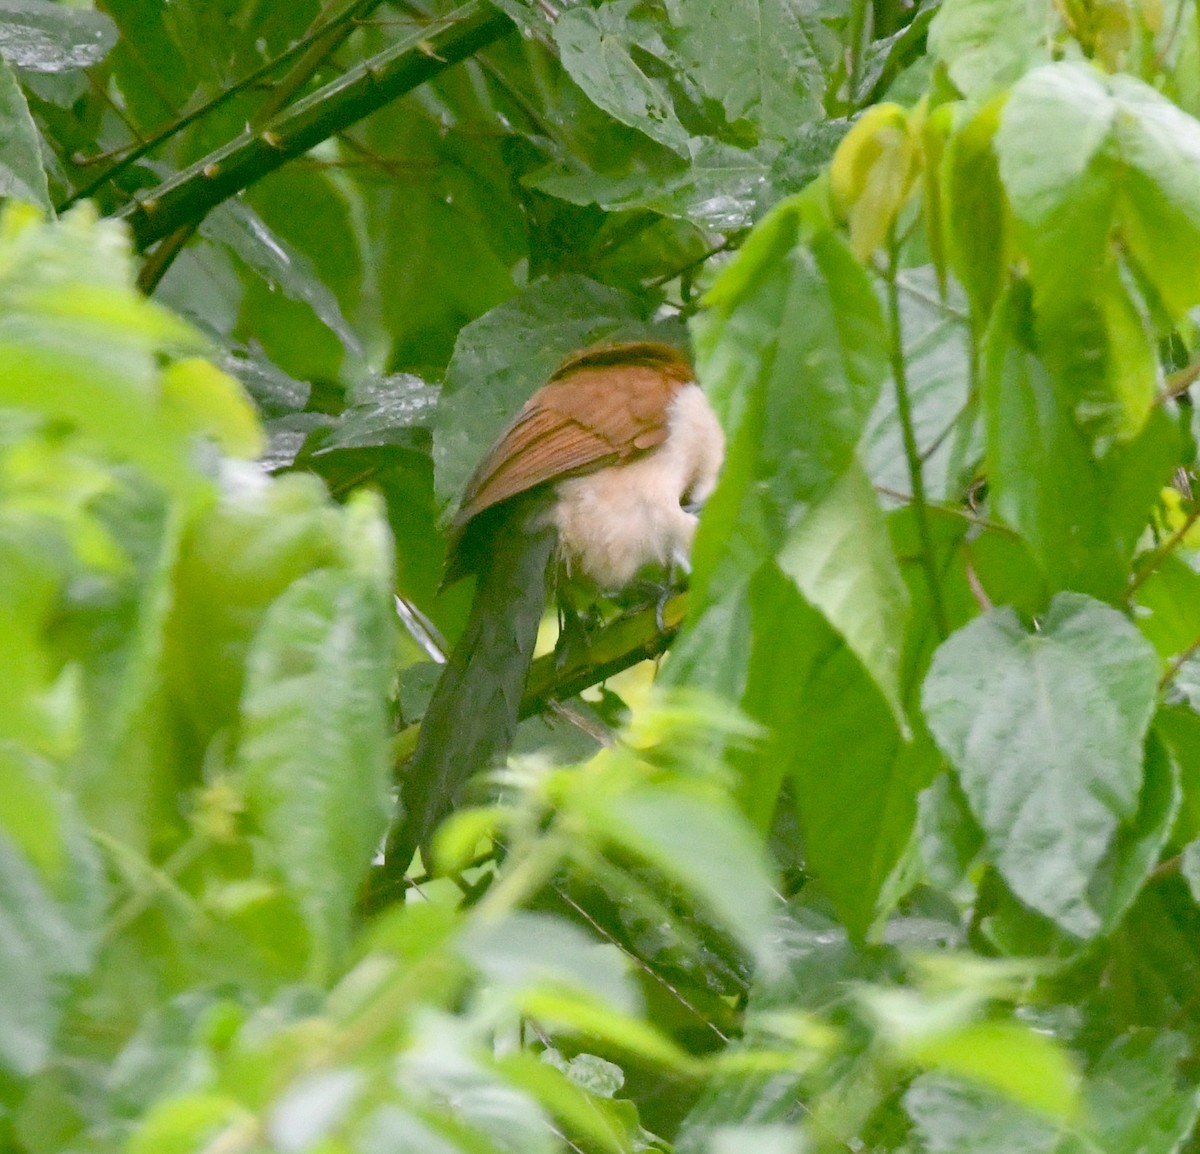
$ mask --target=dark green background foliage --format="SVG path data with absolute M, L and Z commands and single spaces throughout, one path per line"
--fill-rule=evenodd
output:
M 0 0 L 0 628 L 0 1148 L 31 1154 L 665 1151 L 1150 1154 L 1200 1150 L 1200 537 L 1191 385 L 1200 374 L 1200 34 L 1197 0 L 609 0 L 470 0 L 459 8 L 378 0 Z M 595 340 L 650 337 L 687 344 L 728 435 L 728 461 L 697 536 L 691 591 L 665 609 L 674 644 L 651 692 L 648 667 L 598 683 L 664 645 L 651 610 L 608 624 L 574 665 L 535 668 L 514 763 L 442 830 L 444 877 L 382 887 L 373 863 L 434 674 L 429 650 L 461 629 L 470 589 L 439 590 L 444 518 L 480 453 L 563 354 Z

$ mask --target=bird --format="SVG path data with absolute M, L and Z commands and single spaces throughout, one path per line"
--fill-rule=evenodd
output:
M 512 745 L 524 686 L 551 587 L 562 583 L 609 595 L 627 589 L 650 568 L 686 573 L 700 507 L 715 488 L 726 448 L 722 428 L 685 355 L 673 346 L 652 340 L 598 344 L 569 355 L 532 395 L 488 451 L 468 481 L 450 529 L 443 587 L 473 573 L 477 582 L 464 632 L 448 657 L 425 712 L 416 746 L 399 783 L 398 814 L 384 854 L 389 874 L 406 871 L 418 847 L 428 868 L 433 830 L 461 803 L 465 784 L 477 774 L 502 762 Z

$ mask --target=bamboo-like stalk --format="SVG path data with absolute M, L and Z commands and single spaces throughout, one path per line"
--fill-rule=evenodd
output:
M 200 221 L 211 209 L 281 166 L 515 29 L 508 17 L 479 0 L 473 0 L 348 71 L 341 77 L 278 114 L 266 124 L 245 133 L 126 206 L 115 215 L 128 221 L 139 252 L 185 225 Z

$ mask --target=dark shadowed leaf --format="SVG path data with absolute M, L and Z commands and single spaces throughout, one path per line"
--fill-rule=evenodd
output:
M 531 185 L 551 195 L 580 205 L 597 204 L 609 211 L 644 209 L 684 219 L 715 230 L 731 230 L 748 226 L 762 197 L 777 146 L 765 145 L 750 151 L 711 140 L 704 140 L 687 162 L 677 159 L 647 172 L 639 167 L 630 172 L 613 174 L 565 170 L 559 167 L 539 171 L 528 178 Z M 795 191 L 799 183 L 786 191 Z
M 359 339 L 343 315 L 338 300 L 315 271 L 309 258 L 289 246 L 271 230 L 258 214 L 245 202 L 233 200 L 208 215 L 201 227 L 202 234 L 210 239 L 226 245 L 252 270 L 261 277 L 271 291 L 280 291 L 293 300 L 304 303 L 341 341 L 348 355 L 361 358 L 362 351 Z

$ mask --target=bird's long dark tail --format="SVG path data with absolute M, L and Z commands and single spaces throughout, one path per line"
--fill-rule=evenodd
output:
M 532 497 L 507 503 L 481 524 L 471 547 L 478 580 L 466 629 L 449 657 L 424 715 L 416 748 L 406 768 L 400 786 L 400 813 L 386 849 L 386 873 L 395 880 L 407 869 L 415 849 L 420 848 L 428 864 L 429 843 L 436 827 L 461 801 L 463 787 L 471 777 L 502 762 L 513 742 L 521 699 L 546 601 L 548 567 L 555 548 L 556 533 L 545 514 L 546 500 Z

